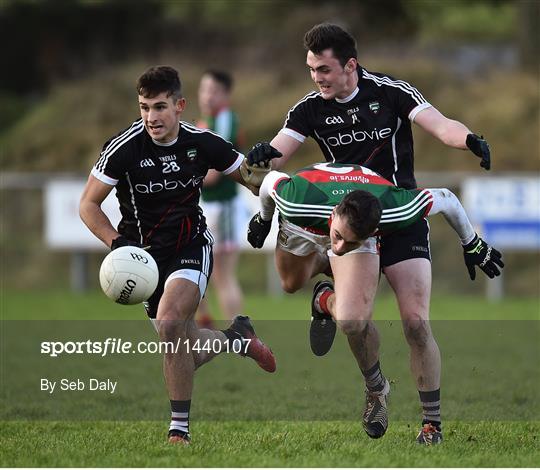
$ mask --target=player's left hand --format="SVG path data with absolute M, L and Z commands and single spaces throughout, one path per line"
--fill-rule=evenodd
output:
M 248 225 L 247 238 L 252 247 L 257 248 L 261 248 L 264 244 L 265 240 L 269 233 L 271 228 L 272 221 L 266 221 L 262 219 L 260 212 L 259 212 L 253 216 Z
M 274 158 L 278 158 L 282 157 L 282 153 L 273 147 L 267 142 L 259 142 L 253 146 L 246 156 L 247 164 L 251 166 L 255 165 L 259 165 L 264 162 L 267 163 Z
M 474 238 L 469 244 L 463 246 L 465 263 L 472 281 L 476 278 L 475 266 L 478 266 L 490 279 L 500 275 L 501 272 L 499 268 L 503 268 L 504 266 L 501 253 L 497 250 L 489 245 L 476 234 Z
M 481 136 L 472 133 L 467 135 L 466 142 L 467 147 L 477 156 L 481 159 L 480 166 L 486 169 L 486 170 L 490 170 L 491 165 L 490 156 L 490 149 L 489 145 L 485 139 Z

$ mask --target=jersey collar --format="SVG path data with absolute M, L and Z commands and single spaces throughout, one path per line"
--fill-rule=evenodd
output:
M 152 138 L 153 143 L 159 146 L 166 147 L 168 147 L 174 145 L 178 140 L 178 135 L 175 139 L 169 142 L 163 143 L 164 142 L 159 142 L 155 140 Z
M 347 103 L 354 99 L 358 93 L 359 91 L 358 85 L 353 92 L 348 96 L 345 98 L 341 99 L 336 97 L 335 100 L 339 103 Z

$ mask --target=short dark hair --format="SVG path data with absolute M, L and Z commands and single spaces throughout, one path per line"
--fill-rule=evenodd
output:
M 325 49 L 332 49 L 334 55 L 339 61 L 343 68 L 350 58 L 357 58 L 356 41 L 349 33 L 337 25 L 328 23 L 322 23 L 314 26 L 304 35 L 304 47 L 315 54 L 320 55 Z
M 209 69 L 204 72 L 203 76 L 209 76 L 214 80 L 223 86 L 228 93 L 233 89 L 234 81 L 232 75 L 227 72 L 220 70 L 213 69 Z
M 181 83 L 178 72 L 174 68 L 167 66 L 156 66 L 150 68 L 138 79 L 136 87 L 138 94 L 146 98 L 153 98 L 161 93 L 166 92 L 168 97 L 172 95 L 174 98 L 178 99 L 182 97 L 181 90 Z
M 360 240 L 364 240 L 371 236 L 376 229 L 381 219 L 382 211 L 380 202 L 376 196 L 364 190 L 356 190 L 346 195 L 340 203 L 336 207 L 336 216 L 345 217 L 350 228 Z

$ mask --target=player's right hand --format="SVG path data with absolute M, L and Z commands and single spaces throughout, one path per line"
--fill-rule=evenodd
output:
M 463 246 L 465 263 L 472 281 L 476 278 L 475 266 L 478 266 L 490 279 L 500 275 L 500 268 L 504 267 L 501 253 L 497 250 L 489 245 L 476 234 L 474 238 L 469 244 Z
M 113 251 L 118 248 L 126 246 L 135 246 L 146 250 L 151 247 L 145 246 L 142 244 L 138 242 L 131 240 L 130 240 L 125 237 L 121 235 L 120 236 L 113 240 L 111 244 L 111 251 Z
M 273 159 L 282 157 L 282 153 L 273 147 L 267 142 L 259 142 L 253 146 L 246 156 L 247 164 L 251 166 L 260 164 L 264 162 L 267 162 Z
M 264 244 L 265 240 L 269 233 L 271 228 L 272 221 L 267 221 L 263 220 L 259 212 L 253 216 L 248 225 L 247 238 L 252 247 L 257 248 L 261 248 Z

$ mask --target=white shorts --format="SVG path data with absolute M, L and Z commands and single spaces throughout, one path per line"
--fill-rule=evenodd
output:
M 227 201 L 215 201 L 209 202 L 201 201 L 201 205 L 206 221 L 207 225 L 213 236 L 215 241 L 214 246 L 214 252 L 219 251 L 229 251 L 238 249 L 241 238 L 245 236 L 245 227 L 247 227 L 247 221 L 249 218 L 249 212 L 241 197 L 238 195 Z
M 281 219 L 277 242 L 278 246 L 284 251 L 291 253 L 297 256 L 306 256 L 314 252 L 322 254 L 326 254 L 330 257 L 336 256 L 330 248 L 330 236 L 315 234 L 304 229 L 286 220 Z M 376 237 L 370 237 L 363 242 L 358 248 L 347 253 L 345 255 L 356 253 L 369 253 L 378 254 Z

